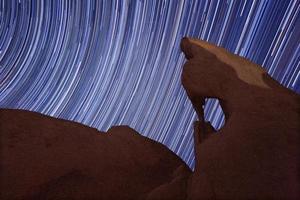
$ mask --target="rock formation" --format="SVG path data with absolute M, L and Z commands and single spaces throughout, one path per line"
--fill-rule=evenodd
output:
M 29 111 L 0 109 L 0 199 L 173 199 L 300 199 L 300 140 L 299 135 L 300 97 L 276 82 L 260 67 L 241 57 L 231 54 L 224 49 L 199 40 L 184 38 L 180 45 L 188 60 L 183 68 L 182 83 L 200 119 L 195 124 L 194 132 L 196 161 L 195 172 L 191 171 L 184 162 L 164 146 L 145 137 L 126 126 L 113 127 L 106 133 L 101 134 L 95 129 L 73 122 L 57 119 Z M 211 97 L 219 99 L 226 118 L 225 126 L 217 133 L 213 133 L 214 129 L 203 120 L 203 99 Z
M 224 49 L 205 42 L 193 39 L 184 38 L 181 43 L 181 47 L 188 60 L 183 67 L 182 78 L 182 83 L 198 114 L 199 122 L 195 122 L 195 139 L 196 167 L 189 184 L 188 199 L 300 199 L 300 165 L 299 161 L 300 157 L 300 100 L 299 96 L 277 83 L 259 66 L 241 57 L 232 54 Z M 218 98 L 226 118 L 225 126 L 217 134 L 212 134 L 212 130 L 203 120 L 202 107 L 204 99 L 209 97 Z
M 7 110 L 3 109 L 0 113 L 1 147 L 1 171 L 0 177 L 1 199 L 122 199 L 146 199 L 148 195 L 155 196 L 155 189 L 172 182 L 172 187 L 179 188 L 173 192 L 183 200 L 185 196 L 185 187 L 190 170 L 187 165 L 169 150 L 160 144 L 140 135 L 132 129 L 125 126 L 113 127 L 106 133 L 100 133 L 95 129 L 73 122 L 53 118 L 36 113 L 25 111 Z

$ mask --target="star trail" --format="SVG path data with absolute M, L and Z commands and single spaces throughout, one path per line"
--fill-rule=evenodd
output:
M 164 144 L 182 158 L 192 168 L 194 164 L 193 141 L 193 123 L 196 119 L 196 114 L 180 82 L 181 72 L 185 59 L 179 47 L 181 37 L 188 36 L 205 40 L 226 48 L 233 53 L 243 56 L 264 67 L 272 77 L 286 87 L 300 94 L 300 13 L 300 0 L 249 0 L 245 1 L 217 0 L 108 0 L 104 1 L 92 0 L 81 1 L 69 0 L 18 0 L 1 0 L 0 5 L 0 107 L 23 109 L 39 112 L 47 115 L 79 122 L 103 131 L 114 125 L 128 125 L 144 135 Z M 218 130 L 224 123 L 224 117 L 217 100 L 207 100 L 205 108 L 205 116 Z

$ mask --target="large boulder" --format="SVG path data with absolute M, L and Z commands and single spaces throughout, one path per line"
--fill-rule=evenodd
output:
M 184 200 L 186 194 L 187 176 L 191 172 L 187 165 L 172 152 L 161 144 L 142 136 L 132 129 L 126 126 L 113 127 L 106 133 L 102 133 L 94 129 L 78 123 L 57 119 L 29 111 L 1 109 L 0 114 L 0 199 L 89 199 L 157 199 L 159 188 L 163 189 L 170 199 L 174 199 L 174 196 Z M 174 188 L 178 190 L 171 190 L 170 185 Z

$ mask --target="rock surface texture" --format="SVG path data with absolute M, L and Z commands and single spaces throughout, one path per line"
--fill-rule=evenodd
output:
M 276 83 L 261 67 L 228 52 L 224 49 L 199 40 L 184 38 L 181 43 L 181 48 L 186 55 L 187 61 L 183 68 L 182 83 L 199 117 L 194 129 L 196 165 L 193 173 L 184 162 L 164 146 L 143 136 L 127 126 L 113 127 L 106 133 L 101 134 L 95 129 L 73 122 L 57 119 L 29 111 L 0 109 L 0 199 L 142 199 L 188 199 L 192 200 L 201 199 L 300 199 L 300 126 L 300 96 Z M 226 117 L 225 126 L 215 134 L 210 124 L 203 121 L 203 110 L 204 98 L 218 98 Z

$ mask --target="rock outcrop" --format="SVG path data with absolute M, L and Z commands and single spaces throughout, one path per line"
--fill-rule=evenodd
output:
M 196 167 L 189 184 L 189 199 L 296 199 L 300 197 L 300 126 L 300 99 L 298 95 L 282 86 L 275 81 L 259 66 L 241 57 L 232 54 L 224 49 L 200 40 L 184 38 L 181 43 L 181 47 L 188 60 L 183 68 L 182 77 L 182 83 L 198 114 L 199 121 L 195 123 L 195 139 Z M 212 134 L 213 130 L 204 122 L 202 106 L 205 98 L 219 98 L 226 120 L 225 125 L 217 134 Z
M 95 129 L 73 122 L 53 118 L 29 111 L 0 109 L 0 199 L 173 199 L 300 199 L 300 126 L 300 97 L 276 82 L 260 67 L 241 57 L 231 54 L 224 49 L 199 40 L 184 38 L 180 45 L 188 60 L 183 68 L 182 83 L 199 117 L 194 130 L 196 163 L 194 173 L 189 169 L 185 163 L 163 145 L 142 136 L 127 126 L 113 127 L 106 133 L 101 134 Z M 203 106 L 205 98 L 219 98 L 226 120 L 225 126 L 216 133 L 210 124 L 203 121 Z
M 73 122 L 57 119 L 32 112 L 17 110 L 10 110 L 0 109 L 1 160 L 0 183 L 1 199 L 103 199 L 146 199 L 149 195 L 156 198 L 158 187 L 169 188 L 168 183 L 172 183 L 171 187 L 178 188 L 172 193 L 168 193 L 170 199 L 174 199 L 174 194 L 183 200 L 186 196 L 187 175 L 191 172 L 187 165 L 168 149 L 160 144 L 142 136 L 132 129 L 126 126 L 113 127 L 106 133 L 101 133 L 95 129 Z

